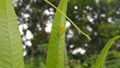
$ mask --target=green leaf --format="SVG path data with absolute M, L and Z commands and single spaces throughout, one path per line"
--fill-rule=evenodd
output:
M 98 57 L 94 66 L 91 67 L 94 68 L 102 68 L 104 64 L 105 60 L 107 54 L 109 49 L 110 49 L 112 45 L 115 41 L 116 40 L 120 38 L 120 36 L 115 36 L 115 37 L 109 40 L 103 49 Z
M 64 13 L 58 8 L 51 3 L 47 0 L 44 1 L 46 2 L 52 6 L 53 8 L 57 9 L 57 11 L 61 13 L 73 26 L 77 29 L 79 33 L 83 34 L 89 41 L 91 40 L 90 36 L 85 33 L 80 29 L 79 28 L 68 16 L 67 17 L 65 13 Z
M 24 68 L 23 56 L 22 45 L 20 34 L 18 28 L 17 19 L 15 14 L 14 9 L 12 5 L 11 0 L 0 0 L 0 68 Z
M 46 68 L 64 68 L 64 55 L 65 41 L 65 26 L 66 20 L 64 16 L 58 11 L 57 11 L 55 15 L 52 27 L 52 30 L 49 42 L 48 48 L 47 59 L 46 64 Z M 60 3 L 58 7 L 64 14 L 66 14 L 67 4 L 68 0 L 60 0 Z

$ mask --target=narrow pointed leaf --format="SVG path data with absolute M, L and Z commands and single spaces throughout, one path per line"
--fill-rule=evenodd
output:
M 67 17 L 65 13 L 64 13 L 58 8 L 47 0 L 44 1 L 46 2 L 58 11 L 71 23 L 78 31 L 78 32 L 82 34 L 90 41 L 91 39 L 91 37 L 85 33 L 80 29 L 79 28 L 68 16 Z
M 0 68 L 24 68 L 23 58 L 22 45 L 20 35 L 18 28 L 17 19 L 15 14 L 14 9 L 12 5 L 11 0 L 0 0 Z
M 57 11 L 55 15 L 52 27 L 52 30 L 49 42 L 47 59 L 46 64 L 46 68 L 64 68 L 64 55 L 65 41 L 65 24 L 66 20 L 64 16 L 58 11 Z M 60 0 L 60 3 L 58 7 L 64 14 L 66 14 L 67 4 L 68 0 Z
M 115 40 L 120 39 L 120 36 L 115 36 L 115 37 L 109 40 L 101 52 L 96 61 L 95 65 L 90 68 L 102 68 L 104 65 L 105 59 L 109 49 L 110 49 L 112 45 L 115 41 Z

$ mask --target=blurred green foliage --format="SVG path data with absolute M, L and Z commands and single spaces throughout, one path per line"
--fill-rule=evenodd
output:
M 66 29 L 66 46 L 68 58 L 68 61 L 64 61 L 67 62 L 69 66 L 68 68 L 88 68 L 95 63 L 96 58 L 100 52 L 101 50 L 109 39 L 117 35 L 120 35 L 120 4 L 120 0 L 70 0 L 68 4 L 67 16 L 71 18 L 75 23 L 80 28 L 89 35 L 91 36 L 92 40 L 90 41 L 87 40 L 83 35 L 79 34 L 78 33 L 76 29 L 72 26 L 71 25 L 67 28 Z M 24 41 L 23 40 L 23 44 L 25 47 L 24 51 L 28 52 L 27 53 L 25 56 L 25 58 L 26 68 L 30 68 L 29 65 L 31 65 L 31 68 L 33 67 L 36 68 L 44 68 L 45 63 L 46 59 L 46 54 L 48 41 L 50 32 L 46 32 L 46 27 L 48 27 L 47 23 L 48 24 L 52 22 L 54 15 L 54 13 L 56 10 L 42 0 L 13 0 L 13 5 L 14 3 L 15 8 L 18 18 L 19 24 L 23 26 L 23 34 L 21 35 Z M 119 58 L 120 44 L 119 46 L 120 41 L 117 41 L 114 45 L 110 50 L 110 52 L 115 50 L 114 55 L 112 52 L 109 56 L 109 53 L 106 60 L 106 68 L 119 68 Z M 81 48 L 85 50 L 85 52 L 86 53 L 82 54 L 78 52 L 77 54 L 73 54 L 73 51 L 78 48 Z M 28 29 L 33 34 L 33 38 L 31 39 L 27 39 L 26 36 Z M 57 6 L 59 2 L 59 0 L 48 0 L 51 2 L 55 5 Z M 25 42 L 30 41 L 32 42 L 32 46 L 30 46 Z M 24 28 L 24 24 L 27 24 L 28 28 Z M 24 16 L 25 14 L 29 14 L 28 18 Z M 44 13 L 47 12 L 48 12 L 48 14 Z M 115 58 L 111 58 L 111 56 L 113 57 Z M 115 54 L 117 53 L 118 55 Z

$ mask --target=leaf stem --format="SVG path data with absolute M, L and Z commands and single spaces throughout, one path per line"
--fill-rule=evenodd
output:
M 71 19 L 67 16 L 59 9 L 50 2 L 47 0 L 43 0 L 50 5 L 61 13 L 73 26 L 77 29 L 79 33 L 83 34 L 90 42 L 91 39 L 89 35 L 88 35 L 79 28 Z

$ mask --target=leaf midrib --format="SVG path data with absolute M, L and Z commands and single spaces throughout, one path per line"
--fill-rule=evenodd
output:
M 10 42 L 12 42 L 9 29 L 10 29 L 9 22 L 9 17 L 10 17 L 8 13 L 8 10 L 9 8 L 7 4 L 7 0 L 5 0 L 5 4 L 6 8 L 5 7 L 6 11 L 6 18 L 7 24 L 7 28 L 8 32 L 7 30 L 8 37 L 8 41 L 10 45 L 7 46 L 10 46 L 10 51 L 11 55 L 10 53 L 11 57 L 10 56 L 11 60 L 11 64 L 10 62 L 11 65 L 11 68 L 14 68 L 14 64 L 13 59 L 14 61 L 13 55 L 14 57 L 12 49 L 12 43 Z

